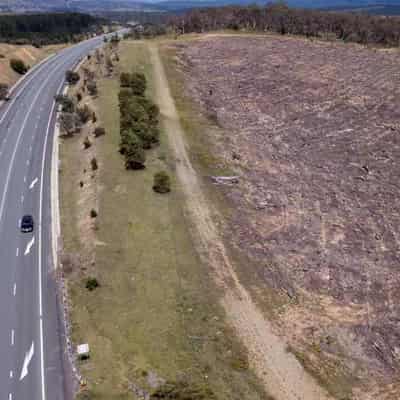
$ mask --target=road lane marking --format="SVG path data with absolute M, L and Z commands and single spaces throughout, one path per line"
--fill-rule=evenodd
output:
M 28 370 L 29 363 L 30 363 L 33 357 L 34 353 L 34 342 L 32 342 L 31 346 L 28 352 L 25 353 L 25 357 L 23 365 L 21 372 L 20 378 L 19 380 L 21 381 L 27 376 L 29 371 Z
M 13 290 L 13 296 L 16 296 L 16 283 L 14 283 Z
M 38 181 L 38 178 L 35 178 L 31 183 L 29 187 L 29 189 L 33 189 L 33 188 Z
M 35 241 L 35 237 L 32 237 L 32 238 L 29 243 L 28 243 L 24 253 L 25 256 L 29 254 L 33 245 Z
M 15 332 L 13 328 L 11 331 L 11 346 L 14 346 L 15 340 Z
M 19 249 L 17 246 L 16 253 L 16 257 L 18 257 L 19 253 Z
M 38 99 L 41 94 L 41 92 L 52 76 L 54 70 L 52 70 L 52 73 L 50 73 L 39 88 L 36 94 L 31 103 L 29 108 L 26 113 L 21 127 L 19 131 L 15 145 L 9 165 L 5 185 L 5 189 L 4 189 L 1 203 L 0 208 L 0 222 L 2 219 L 5 203 L 6 195 L 7 195 L 10 178 L 16 155 L 17 150 L 24 130 L 28 119 L 31 112 Z M 56 66 L 55 71 L 61 68 L 70 61 L 68 60 Z M 24 178 L 24 182 L 26 182 L 26 175 Z M 2 120 L 0 120 L 1 125 Z
M 14 378 L 13 377 L 13 372 L 14 371 L 10 370 L 9 375 L 10 379 Z
M 9 400 L 12 400 L 12 393 L 9 393 L 9 398 L 8 396 Z
M 54 100 L 49 115 L 49 116 L 43 148 L 40 182 L 39 208 L 38 245 L 38 265 L 39 299 L 39 319 L 40 341 L 40 357 L 42 398 L 42 400 L 46 400 L 45 382 L 44 365 L 44 345 L 43 322 L 42 286 L 42 225 L 43 191 L 44 173 L 46 153 L 47 144 L 50 130 L 50 126 L 56 104 Z M 61 91 L 64 81 L 62 81 L 56 92 L 56 96 Z
M 30 161 L 29 157 L 26 162 L 26 165 L 29 166 Z
M 24 195 L 21 195 L 21 203 L 25 202 L 24 201 Z

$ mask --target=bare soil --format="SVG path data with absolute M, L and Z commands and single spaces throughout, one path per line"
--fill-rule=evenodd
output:
M 230 260 L 215 223 L 215 210 L 205 197 L 196 172 L 193 168 L 187 153 L 184 140 L 185 134 L 180 123 L 178 114 L 173 100 L 170 93 L 168 84 L 156 47 L 151 47 L 152 62 L 156 79 L 156 92 L 164 122 L 164 126 L 177 160 L 176 172 L 186 198 L 187 207 L 195 227 L 194 229 L 203 258 L 214 270 L 216 280 L 223 294 L 222 301 L 228 320 L 233 326 L 249 352 L 249 361 L 268 392 L 277 400 L 326 400 L 330 398 L 325 391 L 303 368 L 296 358 L 286 350 L 286 345 L 273 332 L 270 323 L 262 314 L 240 282 Z
M 226 292 L 225 307 L 254 358 L 253 362 L 269 384 L 276 379 L 278 389 L 288 388 L 276 398 L 323 399 L 321 392 L 315 392 L 314 381 L 292 364 L 274 340 L 273 331 L 285 338 L 291 350 L 303 364 L 336 394 L 340 392 L 332 385 L 351 384 L 354 398 L 399 399 L 400 345 L 399 267 L 400 223 L 399 183 L 400 130 L 398 105 L 400 98 L 399 52 L 368 49 L 357 46 L 281 37 L 220 37 L 213 35 L 190 41 L 180 41 L 173 45 L 178 55 L 176 65 L 185 76 L 187 94 L 197 102 L 200 110 L 225 132 L 219 137 L 207 137 L 213 145 L 213 154 L 240 175 L 239 185 L 218 187 L 234 211 L 224 222 L 224 240 L 249 263 L 233 269 L 213 227 L 213 214 L 203 214 L 201 195 L 187 156 L 179 152 L 179 159 L 189 175 L 180 177 L 191 192 L 190 204 L 210 248 L 209 256 L 217 261 L 220 281 L 225 283 L 229 275 L 233 290 Z M 275 320 L 272 328 L 254 301 L 262 305 L 263 292 L 272 290 L 285 304 L 274 311 Z M 173 119 L 174 108 L 162 110 Z

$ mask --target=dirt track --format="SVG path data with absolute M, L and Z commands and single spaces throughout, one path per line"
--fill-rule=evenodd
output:
M 230 261 L 223 243 L 215 225 L 215 211 L 202 192 L 201 183 L 188 157 L 184 141 L 184 133 L 169 88 L 162 64 L 156 47 L 152 45 L 151 50 L 152 63 L 156 79 L 155 88 L 164 124 L 171 146 L 175 151 L 177 175 L 186 198 L 187 208 L 194 223 L 204 261 L 210 264 L 214 270 L 217 282 L 225 293 L 222 302 L 227 314 L 228 320 L 235 328 L 238 335 L 246 346 L 249 352 L 249 359 L 250 363 L 270 394 L 278 400 L 326 400 L 330 398 L 326 393 L 306 371 L 292 354 L 286 351 L 286 344 L 275 335 L 270 324 L 254 303 L 246 289 L 242 286 Z

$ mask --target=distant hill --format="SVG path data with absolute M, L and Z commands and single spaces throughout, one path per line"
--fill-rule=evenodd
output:
M 236 5 L 245 5 L 256 3 L 263 5 L 273 1 L 263 0 L 153 0 L 0 0 L 0 12 L 20 12 L 43 11 L 81 11 L 85 12 L 134 10 L 135 11 L 169 11 L 173 12 L 181 10 L 185 10 L 198 7 L 209 7 L 227 5 L 231 4 Z M 400 0 L 287 0 L 287 4 L 292 7 L 337 10 L 360 11 L 381 14 L 395 15 L 400 14 Z

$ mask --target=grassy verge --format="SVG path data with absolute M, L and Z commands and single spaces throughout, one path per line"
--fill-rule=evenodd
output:
M 126 171 L 118 151 L 119 135 L 118 104 L 118 80 L 114 78 L 99 81 L 99 96 L 96 102 L 97 113 L 108 133 L 96 142 L 99 164 L 99 208 L 94 261 L 87 267 L 100 283 L 100 287 L 93 291 L 85 290 L 84 282 L 85 271 L 77 270 L 69 275 L 69 283 L 72 305 L 73 339 L 75 343 L 88 342 L 91 348 L 91 359 L 80 364 L 80 368 L 95 399 L 121 399 L 140 398 L 143 392 L 151 393 L 162 381 L 184 382 L 197 389 L 190 395 L 192 399 L 211 398 L 207 393 L 210 389 L 218 399 L 261 399 L 265 398 L 252 373 L 248 370 L 246 354 L 224 322 L 224 316 L 218 304 L 218 289 L 213 284 L 206 267 L 200 262 L 192 242 L 188 223 L 185 218 L 181 194 L 174 183 L 174 160 L 170 155 L 164 133 L 159 147 L 147 153 L 146 169 L 142 171 Z M 62 198 L 62 228 L 65 252 L 80 254 L 84 248 L 77 226 L 77 209 L 86 205 L 80 203 L 78 184 L 82 167 L 82 137 L 65 140 L 61 148 L 63 171 L 61 178 Z M 150 96 L 152 92 L 151 68 L 146 43 L 122 42 L 120 46 L 120 70 L 142 69 L 148 79 Z M 161 169 L 168 170 L 172 177 L 173 189 L 169 195 L 155 194 L 152 189 L 153 174 Z

